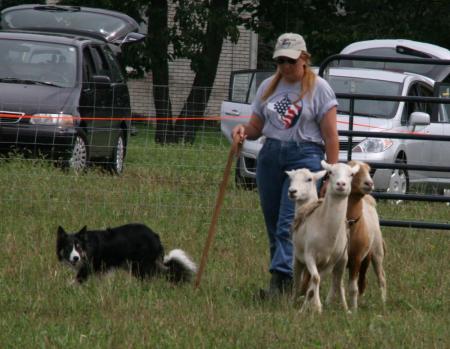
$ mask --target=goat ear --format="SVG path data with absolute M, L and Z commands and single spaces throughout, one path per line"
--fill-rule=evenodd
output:
M 356 166 L 351 167 L 352 173 L 355 174 L 359 171 L 360 167 L 360 165 L 358 164 L 354 165 Z
M 370 165 L 366 163 L 362 163 L 361 167 L 362 166 L 364 166 L 368 173 L 369 171 L 369 174 L 371 170 L 371 166 Z
M 315 180 L 317 181 L 325 176 L 327 172 L 326 170 L 321 170 L 323 171 L 319 171 L 313 174 Z
M 331 165 L 330 165 L 324 160 L 322 160 L 321 163 L 322 167 L 326 170 L 329 170 Z
M 291 179 L 293 174 L 294 174 L 295 170 L 291 170 L 289 171 L 285 171 L 286 175 L 287 174 Z

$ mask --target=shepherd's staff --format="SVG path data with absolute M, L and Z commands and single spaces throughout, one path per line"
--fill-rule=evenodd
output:
M 223 178 L 219 190 L 214 211 L 210 225 L 206 242 L 204 247 L 200 264 L 196 277 L 195 284 L 195 288 L 198 288 L 200 283 L 203 272 L 206 265 L 208 253 L 214 237 L 216 229 L 218 219 L 224 196 L 230 173 L 231 168 L 235 155 L 238 156 L 242 143 L 236 139 L 233 139 L 229 152 L 226 165 L 224 171 Z

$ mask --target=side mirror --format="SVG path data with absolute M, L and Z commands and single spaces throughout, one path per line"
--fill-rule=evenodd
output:
M 111 80 L 108 76 L 104 75 L 94 75 L 91 82 L 94 83 L 95 88 L 98 89 L 105 89 L 110 88 L 111 84 Z
M 422 112 L 414 112 L 410 114 L 409 124 L 412 126 L 425 125 L 429 125 L 430 123 L 430 116 L 428 113 Z

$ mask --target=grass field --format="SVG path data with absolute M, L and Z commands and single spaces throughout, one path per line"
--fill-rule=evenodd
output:
M 265 232 L 256 192 L 238 190 L 230 180 L 214 240 L 200 288 L 195 290 L 192 283 L 176 287 L 161 279 L 140 282 L 124 271 L 101 277 L 93 277 L 83 286 L 69 285 L 74 273 L 57 261 L 55 250 L 56 230 L 59 224 L 69 231 L 78 231 L 84 224 L 91 228 L 101 228 L 132 222 L 143 222 L 158 231 L 167 250 L 178 247 L 185 249 L 196 261 L 200 260 L 228 153 L 228 145 L 215 130 L 201 134 L 194 146 L 155 146 L 150 133 L 140 130 L 138 136 L 131 139 L 125 174 L 119 178 L 94 170 L 77 177 L 45 163 L 20 159 L 0 162 L 1 212 L 0 237 L 0 348 L 343 348 L 450 348 L 450 278 L 449 274 L 450 234 L 446 231 L 382 228 L 388 249 L 385 264 L 388 287 L 387 309 L 382 308 L 373 272 L 369 270 L 369 286 L 357 314 L 344 314 L 339 306 L 326 306 L 322 315 L 300 314 L 287 298 L 267 303 L 254 302 L 253 294 L 268 283 L 268 250 Z M 432 204 L 408 202 L 398 205 L 379 202 L 380 217 L 449 222 L 449 207 L 441 203 Z M 322 291 L 322 299 L 329 285 L 326 281 Z

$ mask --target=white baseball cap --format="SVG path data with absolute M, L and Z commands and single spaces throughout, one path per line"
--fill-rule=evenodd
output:
M 294 59 L 298 59 L 302 52 L 307 52 L 306 44 L 305 41 L 301 35 L 293 33 L 285 33 L 280 36 L 277 40 L 274 51 L 273 58 L 274 59 L 278 57 L 286 57 Z

